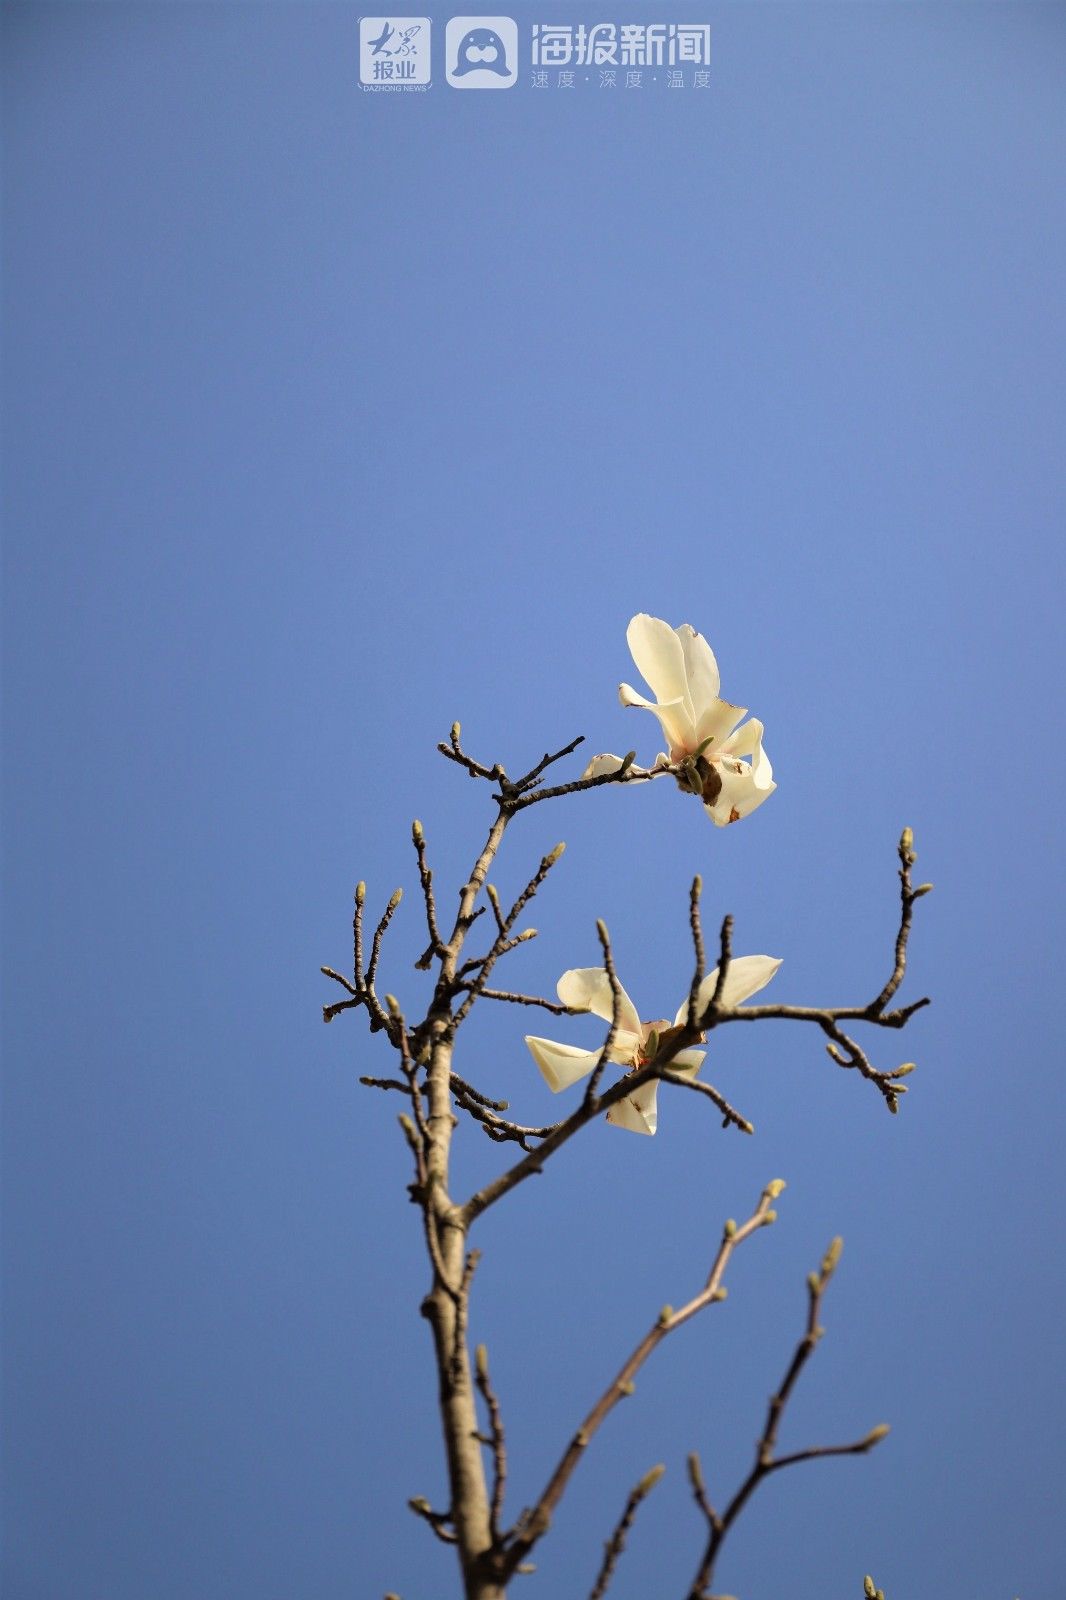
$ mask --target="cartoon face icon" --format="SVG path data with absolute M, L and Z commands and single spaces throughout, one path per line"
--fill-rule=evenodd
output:
M 490 27 L 471 28 L 463 37 L 458 45 L 456 61 L 450 76 L 459 77 L 475 71 L 487 71 L 502 77 L 512 77 L 512 71 L 507 63 L 505 47 L 498 33 Z

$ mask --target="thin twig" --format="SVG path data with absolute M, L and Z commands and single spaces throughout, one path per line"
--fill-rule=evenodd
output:
M 823 1295 L 841 1257 L 842 1239 L 833 1239 L 821 1263 L 820 1270 L 808 1276 L 808 1309 L 805 1329 L 779 1388 L 770 1400 L 764 1427 L 756 1448 L 754 1464 L 722 1514 L 715 1512 L 706 1494 L 699 1458 L 694 1452 L 689 1458 L 689 1470 L 695 1496 L 708 1525 L 708 1538 L 701 1563 L 686 1600 L 709 1600 L 708 1591 L 718 1554 L 729 1531 L 760 1483 L 776 1471 L 811 1460 L 868 1453 L 890 1431 L 884 1423 L 872 1429 L 861 1439 L 844 1445 L 814 1446 L 782 1456 L 775 1455 L 780 1424 L 799 1377 L 825 1331 L 819 1320 Z
M 611 944 L 606 926 L 602 920 L 597 920 L 597 933 L 601 946 L 612 998 L 612 1007 L 609 1028 L 598 1058 L 589 1079 L 584 1098 L 585 1107 L 591 1109 L 596 1103 L 598 1087 L 605 1069 L 610 1060 L 620 1026 L 623 991 L 616 971 Z
M 505 1437 L 501 1408 L 490 1378 L 487 1349 L 484 1344 L 478 1344 L 475 1356 L 475 1371 L 477 1387 L 483 1398 L 489 1417 L 490 1433 L 487 1440 L 481 1439 L 491 1447 L 493 1459 L 493 1483 L 490 1507 L 490 1527 L 494 1545 L 500 1539 L 500 1519 L 502 1514 L 507 1476 L 507 1459 Z
M 630 1492 L 621 1517 L 605 1547 L 604 1559 L 588 1600 L 601 1600 L 608 1588 L 619 1558 L 625 1548 L 625 1541 L 640 1505 L 665 1473 L 665 1467 L 660 1464 L 650 1470 Z
M 412 825 L 412 839 L 415 847 L 430 939 L 427 949 L 415 964 L 419 970 L 428 970 L 433 959 L 444 954 L 444 943 L 438 925 L 432 870 L 428 867 L 423 827 L 417 819 Z
M 620 1400 L 632 1392 L 634 1377 L 663 1339 L 709 1305 L 726 1297 L 721 1282 L 733 1251 L 757 1229 L 777 1219 L 771 1205 L 785 1186 L 782 1180 L 774 1180 L 763 1192 L 752 1216 L 740 1228 L 734 1222 L 727 1223 L 704 1287 L 680 1309 L 664 1306 L 648 1332 L 644 1335 L 570 1440 L 538 1501 L 511 1534 L 502 1566 L 505 1577 L 510 1575 L 548 1529 L 553 1514 L 593 1436 Z

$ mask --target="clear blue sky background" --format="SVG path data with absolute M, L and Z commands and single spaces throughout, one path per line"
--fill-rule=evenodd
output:
M 729 1301 L 675 1337 L 598 1439 L 522 1594 L 582 1596 L 630 1483 L 657 1460 L 668 1465 L 618 1575 L 617 1600 L 665 1600 L 685 1592 L 702 1536 L 682 1468 L 697 1447 L 719 1499 L 737 1480 L 803 1319 L 805 1275 L 837 1230 L 847 1241 L 822 1344 L 786 1424 L 788 1447 L 894 1426 L 872 1458 L 812 1465 L 765 1487 L 728 1546 L 717 1584 L 750 1600 L 854 1600 L 869 1569 L 895 1600 L 1047 1600 L 1062 1579 L 1062 1073 L 1057 930 L 1060 882 L 1066 13 L 1061 5 L 710 5 L 657 14 L 714 25 L 709 91 L 453 93 L 360 95 L 353 6 L 72 4 L 6 7 L 6 567 L 5 1600 L 442 1600 L 457 1588 L 449 1556 L 404 1509 L 408 1494 L 444 1498 L 426 1330 L 416 1312 L 426 1277 L 394 1104 L 356 1082 L 388 1062 L 355 1017 L 322 1029 L 320 962 L 345 963 L 352 884 L 365 876 L 373 907 L 415 880 L 407 829 L 421 815 L 448 903 L 491 814 L 486 795 L 433 752 L 457 716 L 475 753 L 518 767 L 582 731 L 593 749 L 656 751 L 655 724 L 616 705 L 631 613 L 697 624 L 718 651 L 726 694 L 760 714 L 781 787 L 761 812 L 723 832 L 666 784 L 536 808 L 514 828 L 498 882 L 514 888 L 559 837 L 570 847 L 533 917 L 543 936 L 512 959 L 512 981 L 548 993 L 562 968 L 595 961 L 594 918 L 609 921 L 623 978 L 647 1016 L 672 1010 L 687 984 L 686 883 L 703 872 L 709 920 L 736 913 L 736 949 L 781 955 L 780 1001 L 864 1001 L 885 980 L 895 919 L 894 841 L 909 823 L 935 894 L 920 905 L 907 996 L 936 995 L 908 1033 L 870 1041 L 880 1063 L 920 1062 L 898 1120 L 805 1031 L 774 1024 L 714 1039 L 709 1072 L 758 1125 L 754 1140 L 723 1132 L 694 1097 L 665 1094 L 655 1141 L 596 1128 L 487 1222 L 472 1332 L 489 1343 L 512 1442 L 513 1513 L 533 1498 L 576 1419 L 658 1308 L 699 1286 L 722 1218 L 744 1214 L 770 1176 L 789 1179 L 778 1223 L 736 1258 Z M 532 1121 L 558 1112 L 520 1043 L 528 1016 L 477 1015 L 463 1070 Z M 414 1007 L 423 929 L 412 897 L 389 936 L 386 984 Z M 651 7 L 524 9 L 520 20 L 653 20 Z M 496 1169 L 499 1152 L 464 1126 L 456 1156 L 461 1186 Z M 596 1031 L 581 1019 L 541 1028 L 589 1044 Z

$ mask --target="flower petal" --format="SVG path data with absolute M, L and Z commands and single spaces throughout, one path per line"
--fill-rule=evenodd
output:
M 701 744 L 709 738 L 713 741 L 704 754 L 711 758 L 730 746 L 732 731 L 746 714 L 746 708 L 733 705 L 729 702 L 719 699 L 706 706 L 696 721 L 696 744 Z
M 761 752 L 761 742 L 765 727 L 759 719 L 754 717 L 749 719 L 722 741 L 719 749 L 721 754 L 737 757 L 756 756 Z M 742 710 L 740 716 L 745 714 Z
M 624 758 L 605 753 L 593 757 L 580 776 L 583 780 L 616 772 L 623 764 Z M 635 774 L 644 774 L 648 770 L 631 762 L 628 770 Z
M 645 614 L 638 614 L 631 621 L 627 630 L 627 643 L 638 670 L 652 689 L 658 702 L 663 703 L 679 699 L 686 701 L 688 694 L 684 652 L 681 641 L 672 627 L 664 621 Z M 689 701 L 687 708 L 691 714 L 692 707 Z
M 715 824 L 722 826 L 747 816 L 766 800 L 776 787 L 772 777 L 772 767 L 761 744 L 762 724 L 753 718 L 733 736 L 741 748 L 750 743 L 755 745 L 751 764 L 739 760 L 733 751 L 723 755 L 716 766 L 722 780 L 722 787 L 714 803 L 705 807 Z
M 637 693 L 630 685 L 623 683 L 619 685 L 619 698 L 622 706 L 648 709 L 657 717 L 670 744 L 672 753 L 677 759 L 695 749 L 697 743 L 695 726 L 685 700 L 680 698 L 656 704 Z
M 557 996 L 566 1005 L 582 1011 L 587 1011 L 609 1022 L 613 1014 L 613 997 L 609 978 L 605 968 L 568 969 L 557 983 Z M 633 1037 L 634 1047 L 641 1037 L 641 1022 L 635 1006 L 623 988 L 621 999 L 619 1044 L 623 1034 Z
M 720 687 L 720 675 L 715 657 L 706 639 L 689 624 L 684 623 L 675 630 L 682 648 L 688 691 L 693 711 L 694 719 L 698 722 L 703 710 L 718 700 Z
M 738 1005 L 765 987 L 775 975 L 782 961 L 763 954 L 732 958 L 719 1003 L 730 1007 Z M 702 981 L 697 994 L 697 1016 L 701 1015 L 712 1000 L 717 983 L 719 969 L 717 967 Z M 687 999 L 678 1011 L 674 1025 L 679 1025 L 687 1020 Z
M 668 1070 L 683 1074 L 696 1075 L 705 1058 L 706 1051 L 687 1049 L 679 1052 L 668 1065 Z M 687 1015 L 687 1001 L 684 1010 Z
M 533 1036 L 526 1036 L 525 1041 L 543 1077 L 552 1091 L 557 1092 L 569 1087 L 591 1073 L 601 1052 L 585 1050 Z
M 654 1079 L 611 1107 L 607 1113 L 607 1120 L 611 1125 L 646 1135 L 654 1135 L 657 1127 L 657 1098 L 658 1080 Z

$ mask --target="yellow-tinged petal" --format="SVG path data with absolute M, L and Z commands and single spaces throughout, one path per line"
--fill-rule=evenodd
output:
M 525 1041 L 543 1077 L 553 1092 L 558 1092 L 571 1086 L 591 1073 L 599 1057 L 599 1051 L 589 1051 L 533 1036 L 526 1036 Z
M 606 969 L 602 968 L 571 969 L 564 973 L 557 984 L 557 994 L 562 1003 L 575 1009 L 589 1012 L 609 1022 L 613 1015 L 613 997 L 609 978 Z M 633 1003 L 623 987 L 620 997 L 620 1029 L 617 1041 L 619 1045 L 631 1040 L 631 1050 L 636 1048 L 641 1036 L 641 1021 Z
M 657 717 L 670 745 L 674 759 L 695 749 L 697 743 L 695 725 L 685 700 L 681 698 L 654 704 L 627 684 L 622 682 L 619 686 L 619 698 L 622 706 L 646 709 Z
M 718 699 L 720 687 L 720 675 L 715 657 L 706 639 L 689 624 L 684 622 L 675 631 L 682 648 L 688 692 L 692 707 L 694 719 L 698 722 L 703 710 Z
M 607 1120 L 611 1125 L 641 1134 L 654 1135 L 657 1127 L 657 1098 L 658 1080 L 652 1080 L 612 1106 L 607 1113 Z
M 764 955 L 734 957 L 730 962 L 719 1004 L 728 1007 L 737 1006 L 764 988 L 772 979 L 781 965 L 781 960 Z M 697 994 L 697 1020 L 712 1000 L 717 983 L 719 970 L 717 966 L 702 982 Z M 679 1009 L 675 1021 L 676 1026 L 687 1020 L 687 999 Z
M 674 629 L 663 620 L 639 613 L 630 621 L 626 637 L 634 663 L 660 703 L 687 699 L 688 687 L 682 643 Z

